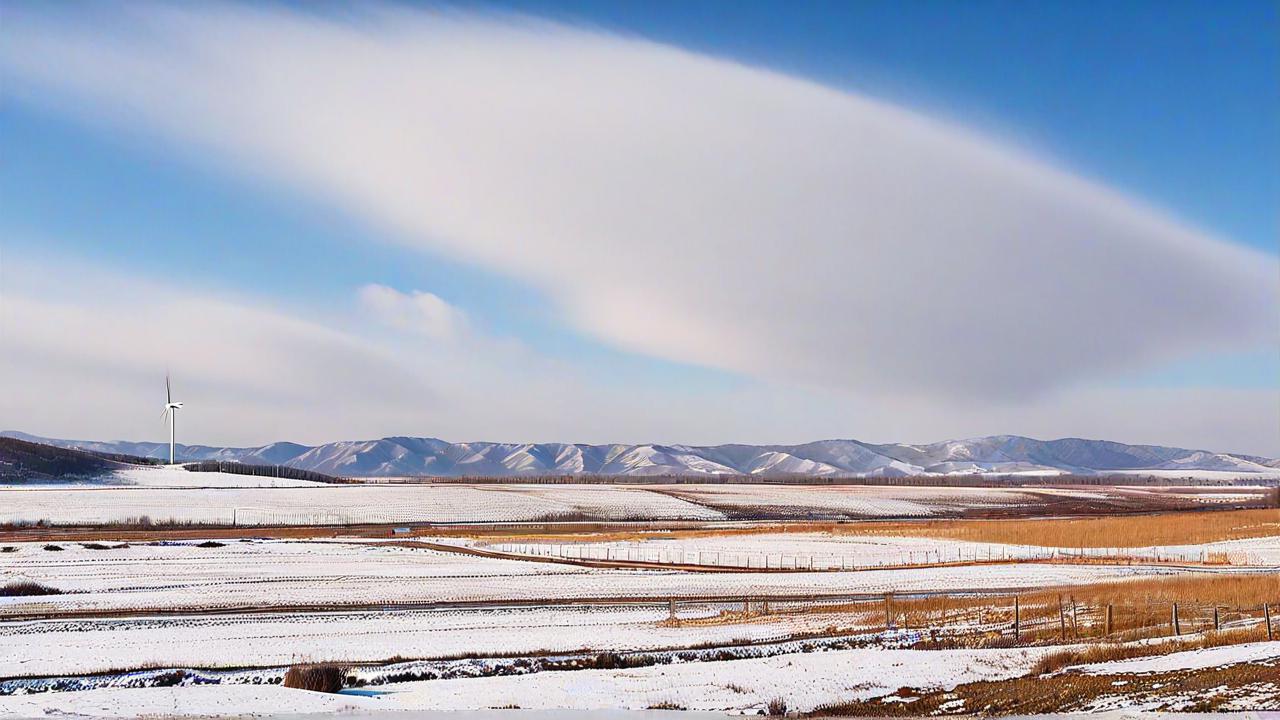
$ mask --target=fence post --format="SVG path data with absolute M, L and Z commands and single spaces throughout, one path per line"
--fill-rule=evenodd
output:
M 1016 594 L 1014 597 L 1014 627 L 1015 643 L 1020 642 L 1020 603 L 1019 598 Z
M 1177 602 L 1172 603 L 1172 625 L 1175 636 L 1180 636 L 1179 607 Z
M 1060 618 L 1060 640 L 1065 641 L 1066 637 L 1066 626 L 1065 613 L 1063 605 L 1063 599 L 1060 593 L 1058 596 L 1058 606 Z
M 1111 636 L 1113 629 L 1113 606 L 1109 602 L 1106 607 L 1105 626 L 1105 636 Z
M 1220 628 L 1220 622 L 1219 609 L 1216 604 L 1214 607 L 1214 628 L 1217 632 Z
M 676 607 L 674 598 L 669 598 L 669 620 L 674 623 L 676 620 Z
M 892 616 L 891 611 L 892 593 L 886 593 L 884 597 L 885 628 L 888 630 L 892 628 Z
M 1264 607 L 1264 613 L 1266 628 L 1267 640 L 1269 641 L 1273 640 L 1273 634 L 1270 609 L 1269 604 L 1264 602 L 1263 609 Z

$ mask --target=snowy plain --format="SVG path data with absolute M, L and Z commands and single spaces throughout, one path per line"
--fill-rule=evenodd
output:
M 690 709 L 753 715 L 775 698 L 783 698 L 790 710 L 810 710 L 824 704 L 880 696 L 904 686 L 947 688 L 966 682 L 1022 676 L 1047 649 L 937 650 L 933 651 L 862 649 L 781 655 L 775 657 L 609 670 L 590 670 L 398 683 L 378 686 L 375 693 L 330 695 L 254 685 L 183 686 L 162 688 L 108 689 L 0 697 L 0 715 L 36 716 L 82 714 L 104 717 L 129 717 L 152 714 L 185 715 L 331 712 L 341 710 L 429 710 L 434 712 L 512 706 L 528 709 L 646 709 L 666 703 Z
M 98 549 L 63 543 L 59 551 L 46 550 L 47 543 L 20 543 L 5 558 L 3 581 L 27 579 L 55 587 L 66 594 L 38 597 L 0 597 L 0 615 L 73 610 L 210 609 L 268 605 L 285 607 L 369 603 L 439 603 L 524 601 L 550 599 L 646 599 L 724 597 L 828 596 L 867 593 L 1014 589 L 1077 584 L 1183 573 L 1183 569 L 1134 565 L 1061 565 L 1030 563 L 998 565 L 870 570 L 854 572 L 688 572 L 676 570 L 599 569 L 559 564 L 476 557 L 395 544 L 281 541 L 230 542 L 220 547 L 200 547 L 195 540 Z
M 1256 538 L 1198 544 L 1125 548 L 1066 548 L 901 536 L 846 535 L 822 532 L 788 533 L 752 533 L 670 538 L 656 534 L 639 541 L 593 541 L 588 537 L 581 541 L 545 540 L 495 541 L 440 538 L 436 542 L 472 546 L 515 555 L 725 567 L 825 570 L 1003 560 L 1041 561 L 1068 558 L 1148 559 L 1170 562 L 1200 562 L 1210 558 L 1236 566 L 1280 567 L 1280 536 Z
M 146 517 L 155 522 L 190 522 L 249 525 L 332 525 L 386 523 L 527 522 L 586 516 L 607 520 L 645 519 L 662 520 L 719 520 L 725 517 L 721 512 L 643 488 L 607 485 L 546 486 L 429 484 L 413 485 L 309 485 L 296 487 L 172 487 L 0 488 L 0 522 L 32 523 L 44 520 L 52 524 L 105 524 Z M 199 476 L 216 473 L 186 473 Z
M 128 522 L 144 517 L 155 523 L 165 522 L 286 526 L 400 523 L 470 523 L 599 520 L 713 521 L 760 516 L 783 520 L 922 518 L 1017 509 L 1030 513 L 1053 502 L 1089 502 L 1129 506 L 1168 502 L 1210 506 L 1256 503 L 1269 491 L 1264 487 L 1200 488 L 1099 487 L 1025 488 L 929 487 L 907 486 L 733 484 L 639 485 L 615 484 L 540 484 L 380 483 L 333 485 L 298 480 L 217 473 L 195 473 L 168 466 L 124 470 L 115 475 L 119 484 L 44 485 L 0 486 L 0 523 L 101 524 Z
M 75 619 L 0 623 L 0 678 L 87 674 L 128 667 L 261 667 L 311 661 L 380 662 L 394 657 L 426 658 L 612 651 L 620 652 L 781 641 L 796 635 L 862 629 L 880 621 L 877 607 L 869 612 L 813 612 L 759 616 L 746 621 L 670 624 L 665 602 L 645 605 L 518 607 L 367 612 Z M 690 604 L 678 606 L 677 616 L 685 621 L 717 618 L 726 605 Z
M 1181 670 L 1196 670 L 1245 663 L 1252 663 L 1280 659 L 1280 641 L 1270 641 L 1239 644 L 1182 651 L 1156 656 L 1104 662 L 1069 667 L 1063 672 L 1078 672 L 1096 675 L 1132 673 L 1160 673 Z

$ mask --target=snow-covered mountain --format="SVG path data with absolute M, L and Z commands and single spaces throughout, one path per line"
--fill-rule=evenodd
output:
M 1004 435 L 919 445 L 866 443 L 854 440 L 827 440 L 798 445 L 595 445 L 554 443 L 518 444 L 484 442 L 453 443 L 433 438 L 391 437 L 378 440 L 337 442 L 314 446 L 280 442 L 260 447 L 240 448 L 178 445 L 178 455 L 185 460 L 221 460 L 257 464 L 280 464 L 335 475 L 377 477 L 414 476 L 520 476 L 590 474 L 631 476 L 672 475 L 733 475 L 841 477 L 946 474 L 1099 474 L 1148 471 L 1162 475 L 1218 473 L 1279 475 L 1277 460 L 1243 455 L 1072 438 L 1047 441 Z M 6 432 L 2 435 L 68 447 L 157 458 L 167 457 L 167 443 L 105 442 L 44 439 L 17 432 Z

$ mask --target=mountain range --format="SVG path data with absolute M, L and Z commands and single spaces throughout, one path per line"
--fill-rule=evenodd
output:
M 1210 472 L 1280 474 L 1280 461 L 1256 456 L 1072 438 L 1045 441 L 1019 436 L 1001 435 L 920 445 L 867 443 L 854 440 L 826 440 L 794 445 L 760 445 L 728 444 L 715 446 L 539 443 L 529 444 L 483 442 L 453 443 L 434 438 L 390 437 L 377 440 L 343 441 L 311 446 L 282 441 L 258 447 L 177 446 L 180 461 L 214 460 L 287 466 L 329 474 L 355 477 L 458 476 L 544 476 L 586 474 L 630 476 L 677 475 L 749 475 L 768 476 L 873 477 L 943 474 L 1101 475 L 1117 472 L 1149 472 L 1162 475 L 1192 474 Z M 166 443 L 113 441 L 108 442 L 49 439 L 9 430 L 0 435 L 64 447 L 154 458 L 168 458 Z

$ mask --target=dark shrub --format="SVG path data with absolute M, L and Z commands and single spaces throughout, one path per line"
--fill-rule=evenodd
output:
M 21 596 L 33 596 L 56 595 L 62 594 L 62 591 L 33 581 L 22 580 L 20 581 L 12 581 L 0 587 L 0 596 L 14 597 Z
M 784 716 L 787 712 L 787 704 L 784 698 L 780 697 L 775 697 L 774 699 L 770 700 L 767 707 L 767 711 L 770 716 Z
M 225 543 L 210 540 L 199 543 L 195 547 L 204 548 L 218 548 L 225 547 Z
M 289 668 L 284 677 L 283 686 L 286 687 L 328 693 L 337 693 L 346 686 L 347 667 L 331 664 L 316 664 L 314 665 L 296 665 Z
M 48 544 L 42 548 L 46 551 L 61 551 L 65 549 L 60 546 L 52 544 Z
M 593 667 L 597 669 L 617 669 L 625 667 L 623 660 L 620 656 L 615 653 L 609 652 L 605 652 L 597 655 L 594 661 Z
M 184 670 L 178 669 L 158 675 L 153 678 L 154 687 L 170 687 L 179 685 L 188 676 Z

